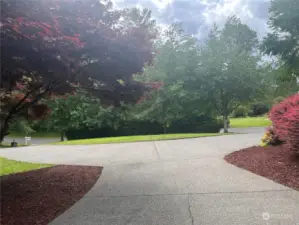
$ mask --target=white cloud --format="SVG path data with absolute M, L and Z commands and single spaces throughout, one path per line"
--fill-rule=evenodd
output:
M 267 11 L 271 0 L 112 0 L 117 6 L 126 7 L 139 6 L 148 8 L 153 11 L 153 15 L 159 23 L 166 24 L 172 23 L 178 21 L 182 22 L 185 27 L 187 32 L 190 33 L 196 34 L 197 37 L 202 37 L 214 22 L 220 26 L 223 25 L 227 17 L 234 15 L 240 18 L 242 22 L 248 24 L 251 28 L 257 32 L 259 37 L 263 37 L 268 30 L 267 25 L 267 21 L 268 15 Z
M 229 16 L 235 15 L 241 19 L 243 23 L 247 24 L 253 29 L 258 32 L 260 36 L 263 36 L 267 30 L 267 21 L 254 15 L 254 10 L 252 10 L 250 6 L 259 3 L 255 0 L 224 0 L 215 6 L 217 7 L 211 7 L 206 10 L 203 14 L 206 20 L 206 23 L 210 25 L 214 23 L 221 25 L 224 23 L 225 19 Z M 268 2 L 268 0 L 257 0 L 263 4 Z M 267 14 L 263 16 L 267 18 Z M 267 12 L 262 12 L 265 14 Z
M 163 9 L 167 7 L 167 5 L 171 4 L 173 1 L 174 0 L 152 0 L 152 1 L 159 9 Z

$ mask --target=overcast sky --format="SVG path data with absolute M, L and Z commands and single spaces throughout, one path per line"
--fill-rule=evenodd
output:
M 112 0 L 117 7 L 130 7 L 134 6 L 141 7 L 145 7 L 152 10 L 153 16 L 160 24 L 170 24 L 179 20 L 183 25 L 185 30 L 190 34 L 194 34 L 199 38 L 204 37 L 213 23 L 217 23 L 221 26 L 225 21 L 228 16 L 235 15 L 257 32 L 260 38 L 264 36 L 267 31 L 268 8 L 270 4 L 270 0 Z

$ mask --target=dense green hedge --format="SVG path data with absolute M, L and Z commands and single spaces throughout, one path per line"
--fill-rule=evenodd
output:
M 255 103 L 251 105 L 252 116 L 261 116 L 269 112 L 270 108 L 271 107 L 267 104 L 263 103 Z
M 254 103 L 249 106 L 249 108 L 245 106 L 242 106 L 242 105 L 235 109 L 230 116 L 233 118 L 237 118 L 249 116 L 249 117 L 253 117 L 262 116 L 269 112 L 270 106 L 269 104 L 263 103 L 257 102 L 259 103 Z
M 66 132 L 68 140 L 82 139 L 93 138 L 105 137 L 126 136 L 136 135 L 159 134 L 164 134 L 164 129 L 162 125 L 158 123 L 146 121 L 137 121 L 131 121 L 123 122 L 121 126 L 117 129 L 109 127 L 95 129 L 91 129 L 87 128 L 78 130 L 70 130 Z M 196 116 L 198 117 L 193 117 L 175 121 L 172 125 L 166 128 L 166 133 L 217 133 L 223 127 L 222 123 L 223 122 L 207 116 Z

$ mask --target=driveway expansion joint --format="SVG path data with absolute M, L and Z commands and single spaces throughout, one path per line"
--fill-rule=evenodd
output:
M 158 149 L 156 145 L 156 143 L 157 142 L 153 141 L 153 144 L 156 152 L 159 160 L 161 159 L 159 154 Z
M 121 198 L 140 197 L 146 197 L 165 196 L 188 196 L 188 200 L 191 195 L 209 195 L 234 194 L 246 194 L 257 193 L 276 192 L 292 192 L 296 191 L 285 186 L 285 189 L 275 190 L 269 190 L 249 191 L 245 191 L 225 192 L 204 192 L 184 193 L 171 193 L 155 194 L 151 194 L 131 195 L 112 195 L 90 196 L 89 195 L 82 197 L 88 199 L 91 198 Z
M 188 211 L 191 222 L 191 225 L 194 225 L 194 218 L 192 214 L 190 200 L 190 195 L 188 195 Z

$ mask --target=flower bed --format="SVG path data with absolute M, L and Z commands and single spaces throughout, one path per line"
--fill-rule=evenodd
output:
M 299 190 L 299 157 L 292 152 L 284 145 L 277 146 L 269 146 L 267 147 L 255 146 L 237 151 L 225 156 L 225 160 L 229 163 L 252 172 L 261 176 L 263 176 L 276 182 L 287 186 L 297 190 Z
M 70 207 L 77 201 L 85 195 L 98 179 L 102 170 L 102 167 L 78 166 L 74 166 L 60 165 L 62 166 L 57 166 L 8 175 L 0 177 L 1 181 L 1 211 L 0 224 L 11 225 L 30 225 L 46 225 Z

